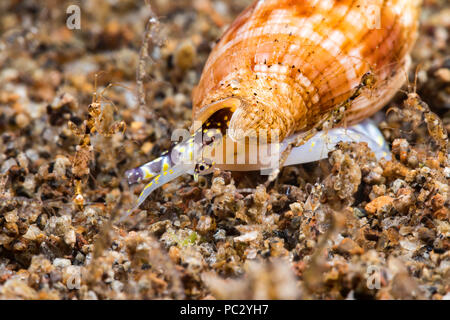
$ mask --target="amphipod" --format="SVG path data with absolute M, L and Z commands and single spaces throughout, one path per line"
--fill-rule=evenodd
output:
M 389 151 L 380 132 L 368 118 L 385 105 L 404 83 L 410 60 L 409 53 L 417 36 L 420 0 L 377 0 L 365 1 L 343 0 L 259 0 L 250 5 L 231 25 L 214 48 L 207 61 L 199 83 L 193 93 L 193 124 L 192 135 L 158 158 L 138 168 L 126 172 L 130 184 L 151 179 L 142 192 L 137 203 L 138 207 L 154 189 L 187 172 L 194 175 L 206 173 L 215 166 L 229 170 L 254 170 L 263 168 L 262 156 L 258 151 L 262 149 L 271 156 L 278 155 L 278 165 L 291 165 L 323 159 L 338 141 L 366 141 L 378 157 L 388 156 Z

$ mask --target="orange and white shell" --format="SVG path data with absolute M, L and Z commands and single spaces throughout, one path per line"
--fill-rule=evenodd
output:
M 404 83 L 406 71 L 409 64 L 409 53 L 417 36 L 418 18 L 421 0 L 258 0 L 246 9 L 232 24 L 214 48 L 205 66 L 199 83 L 193 94 L 194 120 L 204 121 L 217 110 L 229 107 L 235 110 L 229 125 L 229 135 L 233 136 L 238 130 L 279 129 L 281 139 L 295 132 L 310 129 L 333 108 L 346 101 L 352 94 L 364 74 L 370 71 L 375 74 L 377 86 L 370 93 L 361 95 L 352 104 L 346 115 L 346 124 L 356 123 L 370 116 L 383 107 Z

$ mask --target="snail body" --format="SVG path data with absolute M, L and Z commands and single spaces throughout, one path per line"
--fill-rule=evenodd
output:
M 130 183 L 157 176 L 151 186 L 147 185 L 138 201 L 138 206 L 155 187 L 155 182 L 162 184 L 183 173 L 200 173 L 208 171 L 199 169 L 199 164 L 202 160 L 202 150 L 209 146 L 217 147 L 218 138 L 207 142 L 194 143 L 200 134 L 211 137 L 220 134 L 235 143 L 253 140 L 260 144 L 262 133 L 276 131 L 268 135 L 268 144 L 275 136 L 280 143 L 276 152 L 282 152 L 301 135 L 305 137 L 288 156 L 286 164 L 295 164 L 322 159 L 336 143 L 328 141 L 343 137 L 343 131 L 335 126 L 352 125 L 365 120 L 385 105 L 403 84 L 410 61 L 409 54 L 417 36 L 420 0 L 377 0 L 369 1 L 347 0 L 259 0 L 250 5 L 230 26 L 215 46 L 207 61 L 198 85 L 193 92 L 193 120 L 200 124 L 191 130 L 192 136 L 187 140 L 177 145 L 167 154 L 139 168 L 126 172 Z M 382 135 L 371 121 L 366 121 L 360 126 L 346 128 L 356 134 L 352 140 L 368 142 L 378 156 L 385 155 L 387 150 Z M 214 165 L 231 170 L 257 169 L 261 166 L 239 166 L 235 164 L 227 165 L 211 162 L 200 165 L 208 169 Z M 315 146 L 307 143 L 319 138 L 328 140 L 319 151 L 312 150 Z M 193 162 L 180 164 L 173 161 L 173 152 Z M 248 148 L 230 152 L 249 154 Z M 194 152 L 197 146 L 200 152 Z

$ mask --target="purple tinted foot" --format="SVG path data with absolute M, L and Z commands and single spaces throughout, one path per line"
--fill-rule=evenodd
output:
M 141 181 L 143 177 L 142 171 L 138 168 L 134 169 L 132 169 L 125 172 L 125 174 L 127 178 L 129 184 L 133 184 L 137 183 Z

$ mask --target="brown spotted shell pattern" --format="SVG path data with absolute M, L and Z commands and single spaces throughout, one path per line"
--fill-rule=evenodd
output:
M 376 86 L 356 99 L 346 113 L 346 124 L 356 123 L 370 116 L 383 107 L 404 83 L 406 71 L 409 65 L 409 53 L 417 36 L 418 18 L 421 0 L 258 0 L 251 5 L 235 20 L 215 46 L 205 66 L 199 83 L 193 94 L 194 120 L 205 121 L 212 114 L 221 108 L 230 108 L 234 111 L 229 126 L 229 135 L 234 139 L 239 139 L 239 130 L 279 129 L 281 139 L 293 133 L 311 128 L 335 107 L 345 102 L 359 85 L 364 74 L 371 72 L 375 75 Z

